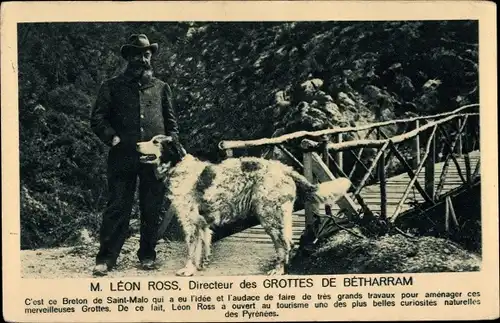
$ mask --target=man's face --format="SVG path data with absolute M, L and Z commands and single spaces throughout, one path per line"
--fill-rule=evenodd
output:
M 139 51 L 131 54 L 128 59 L 129 65 L 135 69 L 136 70 L 148 70 L 152 68 L 151 65 L 151 61 L 152 53 L 150 49 L 143 51 Z

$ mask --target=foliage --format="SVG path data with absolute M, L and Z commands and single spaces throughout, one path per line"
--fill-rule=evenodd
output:
M 292 261 L 291 274 L 325 274 L 334 272 L 338 274 L 349 273 L 392 273 L 457 272 L 480 271 L 481 257 L 469 252 L 449 240 L 427 236 L 414 239 L 409 239 L 401 235 L 384 236 L 377 239 L 359 238 L 345 231 L 341 231 L 333 236 L 307 257 L 298 257 Z M 348 258 L 352 261 L 344 261 Z

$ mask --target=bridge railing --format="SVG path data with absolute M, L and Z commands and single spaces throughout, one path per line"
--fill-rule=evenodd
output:
M 464 185 L 470 184 L 479 173 L 479 161 L 473 170 L 468 153 L 479 149 L 479 121 L 478 104 L 472 104 L 457 109 L 453 111 L 429 116 L 419 116 L 410 118 L 384 121 L 353 127 L 343 127 L 313 131 L 300 131 L 273 138 L 266 138 L 244 141 L 221 141 L 218 148 L 225 150 L 228 157 L 233 156 L 233 149 L 267 146 L 280 150 L 311 182 L 323 182 L 339 177 L 349 177 L 353 183 L 352 191 L 338 202 L 345 215 L 352 219 L 358 217 L 361 213 L 374 215 L 361 193 L 365 187 L 378 183 L 380 196 L 380 218 L 393 222 L 401 212 L 404 204 L 411 192 L 418 191 L 422 203 L 435 204 L 440 197 L 449 169 L 449 164 L 453 162 Z M 392 212 L 388 215 L 387 186 L 387 177 L 406 172 L 410 179 L 401 198 Z M 319 213 L 319 205 L 305 204 L 306 227 L 314 223 L 314 215 Z M 434 182 L 436 177 L 434 163 L 445 162 L 438 183 Z M 285 145 L 292 143 L 296 146 L 299 141 L 301 160 Z M 465 163 L 463 171 L 457 156 L 463 156 Z

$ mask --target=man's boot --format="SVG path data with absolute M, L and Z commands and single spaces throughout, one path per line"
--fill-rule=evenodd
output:
M 108 265 L 104 263 L 105 264 L 98 264 L 94 267 L 93 271 L 93 275 L 96 276 L 106 276 L 109 270 Z

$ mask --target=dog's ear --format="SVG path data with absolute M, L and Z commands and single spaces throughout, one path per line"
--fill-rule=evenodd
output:
M 170 136 L 162 135 L 158 135 L 152 138 L 154 142 L 157 141 L 163 144 L 165 142 L 172 142 L 173 140 L 174 139 Z
M 161 142 L 162 146 L 162 153 L 161 158 L 162 162 L 169 162 L 173 165 L 177 164 L 180 161 L 186 156 L 187 152 L 183 147 L 179 140 L 176 136 L 171 136 L 168 140 L 164 140 Z
M 160 141 L 161 147 L 161 153 L 160 160 L 165 163 L 168 162 L 172 162 L 172 143 L 171 138 L 169 139 L 162 140 Z
M 184 148 L 180 142 L 180 141 L 177 137 L 173 137 L 173 139 L 172 143 L 173 143 L 176 150 L 177 155 L 178 155 L 180 160 L 184 158 L 187 154 L 186 150 Z

